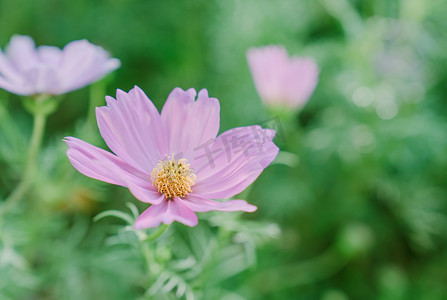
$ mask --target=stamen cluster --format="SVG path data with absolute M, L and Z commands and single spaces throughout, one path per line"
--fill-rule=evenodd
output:
M 182 198 L 192 192 L 191 187 L 193 186 L 196 177 L 186 159 L 181 159 L 175 160 L 172 156 L 168 156 L 167 159 L 159 162 L 156 168 L 154 168 L 151 174 L 151 178 L 153 185 L 157 187 L 158 191 L 166 196 L 167 199 L 172 199 L 176 197 Z

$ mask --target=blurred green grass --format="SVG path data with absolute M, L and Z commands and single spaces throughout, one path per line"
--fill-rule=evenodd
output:
M 299 166 L 292 168 L 282 165 L 270 166 L 254 184 L 247 200 L 260 208 L 244 218 L 277 222 L 283 230 L 279 239 L 258 249 L 258 266 L 222 282 L 224 288 L 237 291 L 247 299 L 385 299 L 444 299 L 446 294 L 447 191 L 445 184 L 447 161 L 446 93 L 447 89 L 447 6 L 445 1 L 389 0 L 368 1 L 328 0 L 167 1 L 121 0 L 110 1 L 0 0 L 0 47 L 4 47 L 14 33 L 31 35 L 38 44 L 62 46 L 72 40 L 85 38 L 105 48 L 122 61 L 122 67 L 107 79 L 106 94 L 114 96 L 116 88 L 128 90 L 136 84 L 161 108 L 168 94 L 174 87 L 206 89 L 221 102 L 221 130 L 262 122 L 269 117 L 256 94 L 245 59 L 245 51 L 250 47 L 276 43 L 285 45 L 292 54 L 315 57 L 321 69 L 319 85 L 308 104 L 292 122 L 280 124 L 292 130 L 286 141 L 278 141 L 282 149 L 299 155 Z M 96 128 L 83 125 L 88 109 L 89 87 L 67 95 L 59 110 L 50 118 L 38 187 L 33 194 L 41 203 L 2 229 L 2 238 L 19 236 L 14 247 L 25 253 L 36 253 L 35 265 L 23 266 L 19 258 L 13 278 L 18 287 L 6 289 L 10 299 L 134 299 L 142 292 L 136 283 L 143 272 L 129 252 L 119 248 L 112 251 L 103 244 L 114 223 L 90 223 L 91 216 L 108 208 L 124 209 L 126 200 L 136 202 L 126 190 L 92 181 L 74 172 L 63 154 L 65 147 L 60 141 L 64 135 L 76 135 L 99 146 L 100 139 Z M 17 178 L 31 121 L 16 96 L 1 92 L 2 104 L 17 128 L 14 143 L 0 135 L 0 192 L 6 195 Z M 1 267 L 0 281 L 9 282 L 12 273 Z M 80 235 L 78 244 L 69 244 L 62 236 Z M 52 214 L 47 212 L 45 206 L 52 206 Z

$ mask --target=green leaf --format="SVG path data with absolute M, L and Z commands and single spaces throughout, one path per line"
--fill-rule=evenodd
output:
M 133 224 L 135 220 L 128 214 L 125 213 L 117 210 L 109 210 L 100 213 L 94 217 L 94 220 L 95 222 L 103 218 L 108 217 L 115 217 L 123 220 L 129 224 Z

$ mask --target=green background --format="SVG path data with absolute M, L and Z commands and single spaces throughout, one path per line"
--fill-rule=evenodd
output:
M 70 41 L 84 38 L 103 47 L 122 62 L 121 68 L 96 85 L 67 94 L 59 108 L 49 119 L 44 147 L 39 160 L 40 175 L 27 199 L 0 227 L 0 299 L 136 299 L 144 294 L 143 270 L 136 250 L 128 245 L 108 246 L 106 240 L 123 224 L 118 220 L 91 221 L 96 214 L 110 208 L 124 210 L 128 201 L 144 208 L 127 190 L 88 179 L 74 171 L 64 154 L 65 146 L 61 141 L 64 136 L 72 135 L 104 147 L 88 105 L 104 105 L 104 94 L 114 96 L 117 88 L 127 91 L 135 85 L 141 87 L 160 109 L 173 87 L 207 89 L 221 104 L 221 131 L 234 127 L 264 123 L 271 117 L 256 93 L 245 57 L 247 48 L 282 43 L 291 54 L 314 57 L 319 67 L 320 76 L 316 91 L 302 111 L 292 117 L 275 119 L 274 125 L 282 129 L 276 141 L 282 150 L 296 154 L 300 161 L 293 167 L 278 163 L 269 167 L 243 196 L 259 207 L 256 213 L 242 215 L 246 222 L 278 224 L 281 232 L 256 245 L 256 263 L 232 276 L 212 283 L 212 272 L 203 274 L 192 285 L 193 290 L 204 290 L 203 299 L 279 299 L 311 299 L 334 300 L 357 299 L 445 299 L 447 294 L 447 191 L 445 183 L 447 168 L 447 35 L 447 3 L 442 0 L 381 0 L 373 1 L 325 0 L 167 1 L 121 0 L 109 1 L 0 0 L 0 46 L 3 50 L 13 34 L 31 35 L 38 45 L 63 46 Z M 20 177 L 32 123 L 19 98 L 0 90 L 0 197 L 6 197 Z M 173 227 L 182 235 L 200 236 L 204 226 L 191 229 L 178 224 Z M 229 262 L 228 269 L 237 268 L 237 263 Z M 216 286 L 229 293 L 215 292 Z M 167 243 L 164 247 L 173 248 L 177 245 Z

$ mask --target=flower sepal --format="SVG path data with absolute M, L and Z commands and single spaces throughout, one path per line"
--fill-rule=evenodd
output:
M 60 97 L 55 97 L 51 95 L 42 94 L 35 97 L 30 97 L 24 98 L 23 103 L 26 110 L 32 114 L 35 115 L 39 114 L 47 116 L 51 114 L 56 111 L 59 105 L 60 101 Z
M 290 107 L 285 105 L 281 103 L 272 103 L 274 104 L 270 104 L 266 105 L 266 109 L 270 116 L 277 118 L 278 118 L 282 121 L 291 122 L 295 119 L 297 115 L 300 111 L 300 109 L 295 107 Z

